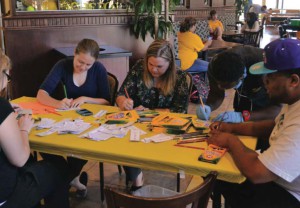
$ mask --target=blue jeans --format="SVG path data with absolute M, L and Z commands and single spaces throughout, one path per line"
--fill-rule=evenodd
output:
M 189 72 L 207 72 L 208 68 L 209 62 L 199 59 L 196 59 L 193 64 L 190 68 L 185 71 Z

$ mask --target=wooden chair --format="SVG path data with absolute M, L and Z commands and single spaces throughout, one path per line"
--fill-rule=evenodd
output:
M 250 45 L 255 47 L 259 47 L 260 43 L 261 35 L 263 31 L 263 28 L 261 28 L 256 32 L 244 31 L 244 45 Z
M 115 102 L 118 89 L 119 84 L 118 80 L 115 75 L 111 74 L 112 73 L 107 72 L 108 84 L 109 84 L 110 96 L 110 103 L 113 107 L 115 104 Z M 99 166 L 100 180 L 101 200 L 104 201 L 104 191 L 103 193 L 104 185 L 104 167 L 102 162 L 99 162 Z M 122 173 L 122 168 L 119 164 L 118 166 L 118 171 L 121 176 Z
M 108 72 L 107 71 L 108 81 L 110 92 L 110 102 L 113 107 L 115 104 L 116 97 L 119 84 L 118 80 L 115 75 L 112 74 Z
M 149 198 L 134 196 L 119 192 L 108 187 L 105 187 L 104 191 L 106 196 L 107 207 L 110 208 L 142 208 L 140 207 L 147 208 L 181 208 L 185 207 L 190 204 L 192 204 L 192 208 L 206 208 L 208 203 L 209 198 L 213 189 L 213 186 L 217 176 L 217 172 L 213 171 L 206 176 L 203 183 L 194 189 L 188 192 L 183 193 L 173 196 L 169 197 L 157 198 Z

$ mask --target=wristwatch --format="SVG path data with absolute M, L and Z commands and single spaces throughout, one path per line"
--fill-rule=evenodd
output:
M 244 121 L 245 122 L 246 122 L 250 120 L 250 112 L 248 110 L 244 110 L 243 112 L 242 110 L 242 114 Z

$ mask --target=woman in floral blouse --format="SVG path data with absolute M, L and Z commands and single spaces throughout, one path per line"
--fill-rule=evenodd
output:
M 162 40 L 156 40 L 149 46 L 144 60 L 139 60 L 128 74 L 119 91 L 118 96 L 116 101 L 121 110 L 130 110 L 136 108 L 139 110 L 143 110 L 144 108 L 155 109 L 167 109 L 172 112 L 183 113 L 187 113 L 188 101 L 188 97 L 189 95 L 185 72 L 176 69 L 173 48 L 168 41 Z M 126 89 L 130 98 L 126 97 L 125 89 Z
M 176 69 L 174 54 L 173 48 L 168 41 L 162 40 L 155 40 L 149 47 L 146 53 L 144 60 L 139 60 L 128 74 L 119 91 L 116 101 L 121 110 L 130 110 L 132 109 L 143 110 L 147 108 L 152 109 L 168 111 L 180 113 L 187 113 L 189 92 L 186 77 L 186 72 Z M 132 181 L 131 191 L 133 192 L 143 186 L 143 175 L 141 169 L 137 168 L 127 167 L 124 166 L 125 173 L 130 181 Z M 127 90 L 129 98 L 125 95 Z

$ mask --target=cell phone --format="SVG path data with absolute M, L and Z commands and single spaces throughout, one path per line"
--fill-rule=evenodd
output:
M 80 110 L 76 110 L 76 113 L 80 114 L 82 116 L 89 116 L 94 114 L 90 111 L 86 109 L 78 109 Z

